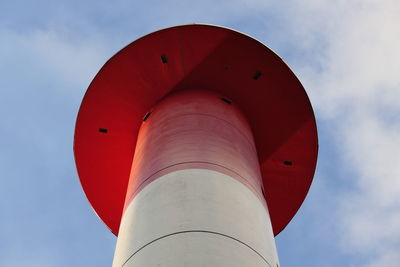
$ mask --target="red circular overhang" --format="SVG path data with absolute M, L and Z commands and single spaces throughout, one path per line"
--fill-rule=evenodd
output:
M 310 187 L 316 166 L 318 148 L 317 131 L 313 110 L 303 86 L 282 59 L 260 42 L 248 36 L 230 29 L 208 25 L 194 24 L 168 28 L 147 35 L 131 43 L 116 54 L 103 66 L 90 85 L 84 97 L 77 118 L 74 141 L 74 154 L 80 181 L 88 199 L 97 214 L 114 234 L 118 234 L 131 167 L 139 128 L 147 112 L 166 95 L 176 90 L 197 89 L 216 91 L 237 104 L 248 119 L 254 133 L 263 180 L 265 195 L 275 236 L 285 228 L 300 207 Z

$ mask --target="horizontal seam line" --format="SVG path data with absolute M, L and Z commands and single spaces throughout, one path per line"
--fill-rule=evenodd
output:
M 157 241 L 171 236 L 180 234 L 193 233 L 193 232 L 198 233 L 206 233 L 211 234 L 218 235 L 234 240 L 247 247 L 257 254 L 258 256 L 262 258 L 265 263 L 269 265 L 268 266 L 272 267 L 268 261 L 257 251 L 247 244 L 242 241 L 238 239 L 225 234 L 220 233 L 211 231 L 203 230 L 185 230 L 187 231 L 182 231 L 176 232 L 159 237 L 142 246 L 130 256 L 128 258 L 122 265 L 122 267 L 129 262 L 128 261 L 130 260 L 140 251 L 149 245 Z
M 130 197 L 128 203 L 133 199 L 133 195 L 134 196 L 138 193 L 140 188 L 143 186 L 146 181 L 150 179 L 155 175 L 160 172 L 172 167 L 177 166 L 182 164 L 195 163 L 201 163 L 205 164 L 214 165 L 222 168 L 232 172 L 240 177 L 245 181 L 247 182 L 249 187 L 250 187 L 256 192 L 258 192 L 256 188 L 252 185 L 251 180 L 247 179 L 241 175 L 237 172 L 231 169 L 219 164 L 210 162 L 202 161 L 188 161 L 184 162 L 181 162 L 173 164 L 170 165 L 160 169 L 150 175 L 139 184 L 136 189 Z

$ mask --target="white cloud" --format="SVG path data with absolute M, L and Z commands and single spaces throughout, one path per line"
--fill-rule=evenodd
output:
M 306 38 L 315 31 L 322 36 L 327 45 L 322 52 L 319 61 L 321 69 L 313 66 L 299 70 L 300 74 L 320 118 L 336 125 L 336 132 L 332 134 L 342 156 L 343 166 L 337 167 L 352 170 L 353 175 L 348 177 L 349 184 L 355 186 L 355 191 L 342 193 L 338 213 L 340 217 L 337 222 L 344 250 L 375 257 L 368 266 L 398 266 L 400 251 L 400 100 L 400 19 L 400 1 L 384 1 L 319 1 L 316 17 L 306 17 L 315 14 L 315 8 L 303 7 L 301 3 L 296 1 L 299 16 L 294 20 L 302 22 L 296 27 L 305 28 L 297 38 Z M 318 43 L 303 43 L 306 50 L 318 49 Z
M 0 160 L 0 187 L 2 219 L 0 223 L 0 266 L 78 266 L 69 262 L 75 262 L 87 267 L 90 262 L 96 266 L 105 266 L 110 264 L 103 258 L 109 258 L 105 252 L 95 258 L 103 260 L 104 265 L 96 264 L 94 260 L 87 257 L 86 252 L 91 247 L 82 245 L 83 249 L 74 244 L 86 244 L 94 235 L 89 238 L 89 232 L 97 226 L 93 223 L 89 231 L 84 219 L 78 224 L 73 223 L 76 218 L 81 218 L 84 209 L 89 210 L 89 206 L 79 185 L 72 160 L 72 149 L 73 127 L 79 102 L 91 79 L 109 56 L 105 47 L 110 44 L 104 41 L 101 45 L 98 37 L 81 35 L 76 40 L 71 32 L 60 29 L 38 29 L 21 32 L 0 27 L 0 113 L 2 117 L 0 128 L 2 138 L 0 142 L 2 153 Z M 72 237 L 87 234 L 78 242 Z M 100 224 L 95 216 L 90 216 L 94 223 Z M 96 249 L 106 245 L 101 243 Z
M 382 257 L 378 259 L 373 260 L 372 262 L 367 265 L 367 267 L 373 267 L 392 266 L 398 266 L 398 264 L 400 261 L 400 254 L 397 252 L 399 251 L 388 250 L 390 251 L 386 251 Z
M 43 78 L 50 80 L 57 81 L 61 80 L 75 86 L 80 90 L 82 86 L 86 86 L 97 71 L 111 54 L 106 48 L 112 43 L 94 34 L 91 36 L 70 36 L 74 33 L 65 29 L 36 29 L 23 33 L 16 31 L 0 29 L 2 46 L 0 57 L 2 61 L 0 67 L 4 68 L 6 72 L 14 71 L 13 76 L 18 76 L 22 77 L 28 74 L 28 78 L 36 78 L 37 83 L 43 82 Z M 27 79 L 17 79 L 13 82 L 20 83 Z M 32 73 L 36 74 L 36 77 L 31 77 Z
M 41 60 L 43 64 L 47 66 L 49 72 L 51 71 L 63 80 L 76 81 L 73 83 L 85 86 L 85 82 L 94 75 L 93 71 L 100 68 L 105 61 L 104 58 L 105 52 L 103 39 L 101 42 L 91 39 L 78 42 L 71 40 L 65 39 L 65 33 L 52 30 L 48 31 L 38 31 L 34 32 L 29 36 L 25 37 L 36 57 Z

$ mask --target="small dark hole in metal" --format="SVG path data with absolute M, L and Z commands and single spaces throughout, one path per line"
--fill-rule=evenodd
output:
M 221 98 L 221 100 L 228 104 L 229 104 L 233 103 L 229 100 L 225 98 Z
M 99 128 L 99 132 L 102 133 L 107 133 L 108 131 L 108 129 L 103 128 Z
M 262 73 L 261 71 L 256 71 L 254 75 L 253 74 L 253 79 L 256 80 L 257 80 L 261 77 Z
M 165 64 L 169 61 L 168 60 L 167 57 L 165 55 L 161 55 L 161 59 L 164 65 Z
M 229 70 L 229 66 L 225 66 L 224 69 L 225 71 Z
M 285 165 L 292 166 L 293 164 L 293 162 L 289 161 L 285 161 L 283 162 Z
M 143 119 L 143 121 L 146 121 L 149 117 L 151 114 L 151 112 L 148 112 Z

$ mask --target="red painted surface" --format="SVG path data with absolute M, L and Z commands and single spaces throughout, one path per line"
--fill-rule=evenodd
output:
M 275 54 L 261 43 L 245 35 L 228 29 L 206 25 L 186 25 L 166 29 L 148 35 L 132 43 L 113 56 L 102 68 L 93 80 L 86 93 L 80 108 L 76 124 L 74 144 L 75 159 L 80 180 L 88 199 L 96 212 L 113 233 L 117 234 L 122 214 L 138 134 L 143 118 L 147 112 L 169 93 L 180 90 L 197 89 L 214 91 L 229 98 L 243 111 L 251 126 L 256 144 L 266 198 L 271 217 L 274 233 L 278 234 L 289 222 L 299 208 L 307 193 L 315 170 L 318 149 L 315 119 L 310 102 L 301 84 L 284 62 Z M 253 78 L 257 71 L 262 73 L 258 79 Z M 107 129 L 107 133 L 99 133 L 99 128 Z M 163 63 L 161 55 L 166 55 L 167 62 Z M 286 160 L 292 162 L 291 166 L 283 164 Z
M 188 90 L 175 93 L 163 100 L 152 109 L 151 114 L 141 127 L 138 136 L 134 158 L 132 166 L 125 204 L 125 209 L 139 191 L 155 179 L 172 171 L 183 169 L 195 168 L 215 170 L 226 174 L 236 179 L 246 185 L 265 203 L 262 191 L 262 181 L 256 148 L 250 128 L 246 120 L 234 103 L 229 104 L 221 100 L 222 96 L 209 91 Z

